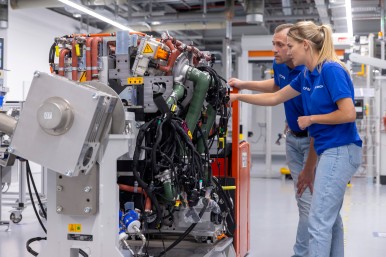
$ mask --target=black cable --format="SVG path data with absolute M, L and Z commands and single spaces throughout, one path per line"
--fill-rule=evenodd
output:
M 234 209 L 230 207 L 231 205 L 231 204 L 228 197 L 226 195 L 221 185 L 218 180 L 214 175 L 213 177 L 213 181 L 218 189 L 220 195 L 224 201 L 225 207 L 226 207 L 226 211 L 230 214 L 230 217 L 233 224 L 235 224 L 235 220 L 233 210 Z
M 47 231 L 39 215 L 35 205 L 34 199 L 32 193 L 30 182 L 30 178 L 29 175 L 30 171 L 28 163 L 28 160 L 27 163 L 27 184 L 29 192 L 31 203 L 32 206 L 34 210 L 36 216 L 41 226 L 45 233 L 47 233 Z M 31 175 L 32 177 L 32 174 Z
M 79 254 L 80 254 L 84 257 L 88 257 L 88 254 L 81 249 L 79 247 Z
M 26 161 L 27 172 L 31 178 L 32 183 L 35 193 L 36 196 L 40 207 L 42 211 L 44 218 L 47 219 L 47 215 L 43 205 L 40 198 L 39 194 L 37 190 L 36 185 L 34 181 L 34 178 L 33 178 L 29 163 L 29 161 Z
M 178 244 L 193 230 L 198 223 L 199 222 L 195 222 L 174 242 L 165 250 L 160 253 L 157 257 L 161 257 L 162 256 L 177 245 Z M 203 201 L 204 205 L 199 214 L 199 220 L 201 219 L 208 205 L 209 201 L 208 199 L 204 198 L 203 197 Z
M 33 250 L 29 245 L 34 242 L 36 241 L 47 240 L 47 237 L 34 237 L 36 238 L 32 238 L 27 241 L 26 244 L 27 251 L 33 255 L 34 256 L 38 256 L 38 253 Z
M 137 136 L 136 146 L 133 157 L 133 174 L 136 179 L 141 187 L 145 190 L 147 194 L 150 198 L 157 211 L 156 223 L 157 227 L 161 221 L 162 215 L 162 213 L 157 199 L 153 193 L 149 188 L 148 184 L 144 181 L 142 179 L 137 169 L 139 159 L 140 155 L 142 142 L 145 137 L 147 131 L 149 127 L 153 124 L 155 120 L 153 120 L 146 123 L 142 126 L 141 127 Z
M 48 59 L 49 64 L 53 64 L 54 63 L 55 51 L 56 42 L 54 42 L 51 47 L 49 51 L 49 61 Z

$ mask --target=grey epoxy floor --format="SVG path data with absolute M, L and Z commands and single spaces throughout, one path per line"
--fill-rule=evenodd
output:
M 290 257 L 292 253 L 292 246 L 294 241 L 297 221 L 297 209 L 294 197 L 292 180 L 283 180 L 279 177 L 271 179 L 252 177 L 251 182 L 251 246 L 250 257 Z M 384 257 L 386 252 L 386 186 L 376 186 L 366 178 L 353 178 L 351 187 L 347 189 L 345 200 L 341 213 L 344 220 L 345 232 L 345 245 L 346 257 Z M 5 232 L 6 227 L 0 227 L 0 257 L 24 257 L 31 256 L 25 249 L 25 242 L 32 237 L 44 235 L 33 213 L 31 205 L 23 213 L 23 219 L 19 224 L 11 226 L 12 232 Z M 10 207 L 3 207 L 2 215 L 3 219 L 8 219 Z M 32 247 L 39 252 L 44 243 L 33 243 Z M 259 171 L 254 170 L 251 176 L 259 176 Z M 378 233 L 381 237 L 374 236 Z

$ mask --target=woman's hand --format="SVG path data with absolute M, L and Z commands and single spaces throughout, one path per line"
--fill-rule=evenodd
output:
M 301 116 L 299 117 L 298 117 L 297 121 L 300 129 L 303 130 L 304 130 L 308 127 L 313 124 L 312 121 L 311 117 L 313 116 Z
M 235 101 L 239 99 L 237 99 L 238 94 L 231 93 L 229 96 L 230 97 L 229 104 L 230 104 Z

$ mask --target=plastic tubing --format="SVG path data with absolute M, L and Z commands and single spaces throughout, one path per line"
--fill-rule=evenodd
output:
M 95 38 L 89 37 L 86 40 L 86 81 L 91 81 L 92 79 L 91 69 L 92 63 L 91 57 L 92 55 L 91 51 L 92 43 L 94 39 Z
M 67 56 L 70 51 L 69 49 L 65 48 L 60 51 L 59 60 L 59 70 L 58 75 L 60 76 L 64 76 L 65 72 L 64 70 L 65 62 L 65 56 Z
M 93 80 L 98 79 L 98 72 L 99 74 L 98 67 L 98 53 L 99 53 L 98 49 L 99 43 L 103 40 L 99 37 L 95 37 L 93 41 L 92 40 L 91 55 L 91 60 L 92 64 L 91 69 L 91 79 Z
M 72 48 L 71 52 L 72 56 L 72 80 L 77 81 L 78 79 L 78 57 L 76 53 L 76 43 L 77 43 L 75 39 L 73 39 L 72 44 Z
M 140 187 L 135 187 L 127 185 L 122 184 L 118 184 L 120 190 L 121 190 L 133 193 L 137 193 L 144 194 L 145 196 L 145 212 L 150 212 L 151 210 L 151 200 L 147 195 L 145 191 Z

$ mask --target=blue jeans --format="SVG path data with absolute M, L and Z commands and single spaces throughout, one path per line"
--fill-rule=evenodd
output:
M 305 191 L 300 198 L 297 194 L 297 184 L 299 175 L 303 168 L 308 156 L 310 141 L 310 137 L 296 137 L 290 133 L 287 133 L 286 142 L 286 151 L 287 163 L 291 173 L 293 179 L 295 192 L 295 197 L 297 202 L 299 213 L 299 218 L 297 230 L 296 241 L 294 247 L 293 246 L 294 254 L 292 257 L 307 257 L 308 255 L 309 238 L 308 225 L 308 219 L 312 196 L 308 187 Z
M 358 168 L 361 163 L 362 152 L 361 148 L 354 144 L 327 149 L 320 155 L 315 177 L 314 190 L 309 217 L 310 244 L 309 245 L 310 257 L 344 257 L 343 225 L 341 217 L 339 213 L 342 205 L 347 184 Z

